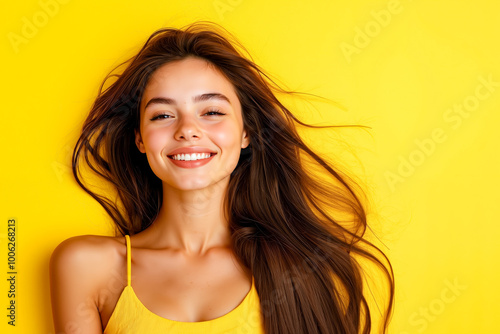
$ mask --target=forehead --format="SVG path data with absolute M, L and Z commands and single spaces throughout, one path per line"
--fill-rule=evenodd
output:
M 193 96 L 206 93 L 220 93 L 225 95 L 233 102 L 239 102 L 234 87 L 224 75 L 212 64 L 205 60 L 193 57 L 190 57 L 185 59 L 168 63 L 158 68 L 152 75 L 146 86 L 141 103 L 141 110 L 149 98 L 160 96 L 167 97 L 184 102 L 188 101 Z

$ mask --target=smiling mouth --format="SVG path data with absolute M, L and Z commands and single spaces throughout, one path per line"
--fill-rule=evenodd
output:
M 180 161 L 195 161 L 207 159 L 217 154 L 218 153 L 193 153 L 189 154 L 179 154 L 166 156 L 169 158 L 173 160 Z

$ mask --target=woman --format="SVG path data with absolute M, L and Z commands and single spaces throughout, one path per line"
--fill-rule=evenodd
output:
M 161 29 L 154 33 L 120 75 L 107 75 L 118 78 L 104 90 L 103 83 L 74 150 L 73 169 L 77 182 L 106 209 L 116 226 L 117 237 L 79 236 L 64 241 L 54 250 L 50 266 L 52 305 L 56 332 L 73 333 L 353 333 L 372 331 L 371 309 L 363 293 L 365 274 L 357 260 L 366 259 L 380 268 L 388 284 L 389 300 L 382 308 L 381 329 L 386 331 L 392 306 L 394 287 L 392 269 L 385 255 L 362 237 L 366 226 L 366 216 L 356 184 L 309 148 L 299 137 L 294 123 L 314 127 L 299 121 L 273 94 L 282 90 L 224 36 L 228 33 L 213 25 L 194 24 L 184 29 Z M 90 171 L 112 184 L 115 196 L 104 197 L 82 181 Z M 322 167 L 329 180 L 308 174 L 313 165 Z

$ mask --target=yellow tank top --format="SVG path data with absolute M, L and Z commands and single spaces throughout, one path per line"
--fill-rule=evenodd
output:
M 264 334 L 260 309 L 260 301 L 254 283 L 253 276 L 251 288 L 242 302 L 234 309 L 228 313 L 222 316 L 211 320 L 198 322 L 186 322 L 176 321 L 164 318 L 148 310 L 137 297 L 131 285 L 131 247 L 129 235 L 126 235 L 127 257 L 127 285 L 123 290 L 105 329 L 103 334 L 120 334 L 125 333 L 129 334 L 144 333 L 153 334 L 157 333 L 192 334 L 238 333 L 255 334 Z

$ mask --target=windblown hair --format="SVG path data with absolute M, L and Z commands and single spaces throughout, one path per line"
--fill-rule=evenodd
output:
M 306 124 L 297 119 L 275 96 L 279 93 L 293 93 L 283 89 L 253 62 L 244 49 L 229 33 L 219 26 L 201 22 L 182 29 L 166 28 L 154 32 L 136 55 L 114 69 L 104 80 L 74 149 L 72 161 L 73 173 L 79 185 L 102 205 L 114 222 L 117 235 L 135 234 L 150 226 L 158 214 L 162 201 L 162 183 L 150 169 L 147 158 L 136 148 L 134 131 L 139 129 L 141 97 L 151 75 L 162 65 L 189 57 L 204 59 L 220 71 L 233 85 L 241 104 L 244 128 L 251 139 L 249 147 L 243 150 L 237 166 L 231 175 L 224 203 L 231 230 L 233 250 L 240 261 L 252 272 L 261 302 L 261 312 L 266 333 L 371 333 L 373 315 L 367 299 L 366 273 L 359 260 L 374 264 L 383 276 L 388 297 L 380 311 L 380 330 L 386 333 L 392 311 L 394 295 L 394 277 L 391 265 L 385 254 L 364 237 L 367 223 L 361 187 L 332 163 L 322 158 L 303 142 L 296 129 L 296 123 L 312 128 L 325 127 Z M 117 197 L 100 195 L 83 181 L 85 173 L 81 164 L 110 183 Z M 306 162 L 318 167 L 330 178 L 329 182 L 310 172 Z M 116 69 L 128 63 L 122 74 L 112 74 Z M 109 78 L 117 78 L 105 90 L 104 85 Z

